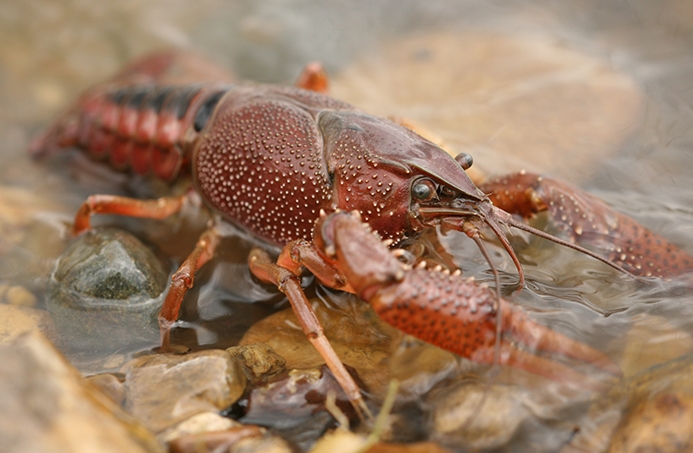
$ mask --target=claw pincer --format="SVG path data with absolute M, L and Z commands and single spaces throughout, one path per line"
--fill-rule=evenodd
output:
M 570 367 L 532 354 L 533 352 L 560 355 L 564 358 L 585 362 L 612 374 L 621 373 L 609 359 L 602 353 L 533 321 L 521 308 L 503 299 L 497 305 L 496 292 L 484 284 L 477 284 L 473 278 L 463 278 L 458 274 L 420 267 L 411 267 L 400 262 L 373 232 L 351 213 L 336 212 L 320 220 L 315 228 L 315 244 L 329 262 L 339 270 L 351 284 L 357 294 L 372 305 L 377 314 L 386 322 L 413 336 L 469 359 L 483 363 L 493 363 L 496 343 L 496 317 L 502 315 L 499 362 L 558 380 L 579 376 Z
M 685 252 L 667 240 L 639 224 L 633 219 L 613 209 L 601 200 L 565 182 L 523 171 L 486 182 L 482 187 L 496 206 L 505 211 L 514 213 L 526 219 L 531 218 L 541 212 L 548 212 L 551 222 L 566 235 L 571 243 L 584 245 L 607 260 L 634 275 L 644 277 L 671 278 L 693 269 L 693 258 Z

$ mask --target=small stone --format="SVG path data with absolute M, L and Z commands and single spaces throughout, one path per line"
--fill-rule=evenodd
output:
M 285 440 L 278 436 L 274 435 L 269 435 L 261 437 L 247 437 L 238 441 L 229 451 L 229 453 L 293 453 L 294 451 Z
M 377 398 L 384 397 L 391 380 L 396 377 L 401 380 L 401 389 L 414 399 L 446 376 L 457 367 L 457 359 L 453 354 L 411 338 L 382 321 L 367 303 L 348 293 L 330 293 L 330 307 L 318 300 L 311 301 L 314 309 L 328 339 L 343 363 L 356 371 L 366 390 Z M 309 369 L 318 367 L 325 362 L 306 337 L 291 309 L 286 309 L 257 322 L 246 332 L 240 344 L 245 345 L 260 343 L 267 344 L 286 361 L 286 369 Z
M 345 453 L 363 451 L 363 449 L 366 444 L 366 437 L 363 435 L 355 433 L 342 429 L 337 429 L 326 434 L 317 441 L 311 449 L 309 453 L 331 453 L 337 451 Z
M 47 302 L 47 308 L 52 314 L 64 345 L 69 351 L 100 351 L 106 353 L 129 348 L 155 346 L 160 340 L 156 315 L 162 303 L 161 295 L 166 286 L 167 272 L 158 258 L 143 244 L 129 233 L 113 228 L 103 228 L 87 232 L 70 245 L 57 261 L 52 280 L 52 293 Z
M 263 343 L 256 343 L 247 345 L 228 348 L 227 351 L 231 356 L 240 360 L 249 370 L 255 378 L 264 377 L 268 377 L 281 372 L 285 369 L 286 360 L 274 351 L 270 346 Z
M 433 442 L 397 443 L 392 443 L 378 442 L 367 447 L 369 440 L 366 436 L 341 429 L 336 429 L 320 438 L 311 449 L 309 453 L 331 453 L 337 451 L 341 453 L 357 453 L 365 451 L 369 453 L 450 453 L 450 451 Z
M 125 376 L 126 397 L 124 407 L 141 420 L 154 432 L 158 433 L 194 415 L 205 412 L 224 410 L 237 401 L 244 392 L 246 383 L 246 377 L 237 361 L 223 350 L 205 350 L 182 356 L 167 354 L 144 356 L 130 361 L 120 370 Z
M 160 433 L 158 437 L 163 443 L 169 443 L 175 439 L 185 436 L 195 435 L 212 432 L 224 431 L 242 426 L 239 422 L 222 416 L 215 412 L 204 412 L 195 415 Z
M 657 364 L 664 363 L 693 351 L 693 338 L 690 333 L 677 327 L 663 317 L 645 313 L 640 313 L 633 316 L 631 321 L 632 326 L 624 337 L 625 345 L 622 356 L 620 367 L 626 377 L 630 377 Z M 653 341 L 654 337 L 658 341 Z
M 437 389 L 427 398 L 432 407 L 432 438 L 446 445 L 452 444 L 461 445 L 471 450 L 496 448 L 506 444 L 513 436 L 522 422 L 530 415 L 523 405 L 516 388 L 497 384 L 489 386 L 484 382 L 458 381 L 451 387 Z
M 662 392 L 653 397 L 641 400 L 629 410 L 612 437 L 608 453 L 633 452 L 675 453 L 691 451 L 693 446 L 693 395 Z
M 325 403 L 328 393 L 333 393 L 336 397 L 336 402 L 339 409 L 353 417 L 355 413 L 335 379 L 327 367 L 324 365 L 318 368 L 303 370 L 292 370 L 276 376 L 269 382 L 262 386 L 254 388 L 248 396 L 248 410 L 242 419 L 244 423 L 255 423 L 272 426 L 278 429 L 288 429 L 301 425 L 315 417 L 316 413 L 325 409 Z
M 606 451 L 610 453 L 631 452 L 654 452 L 669 453 L 690 451 L 693 446 L 693 404 L 693 354 L 688 354 L 674 360 L 655 366 L 621 382 L 593 403 L 585 419 L 581 424 L 582 428 L 561 451 L 561 453 L 575 453 L 589 451 Z
M 366 451 L 369 453 L 451 453 L 451 451 L 434 442 L 420 442 L 408 444 L 382 443 L 383 442 L 376 444 Z
M 30 308 L 35 307 L 37 301 L 35 296 L 25 288 L 21 286 L 5 284 L 0 284 L 0 301 L 12 305 Z
M 255 439 L 262 438 L 266 429 L 252 425 L 238 425 L 224 430 L 220 430 L 189 434 L 178 437 L 170 442 L 169 447 L 171 453 L 183 453 L 214 452 L 221 451 L 228 452 L 237 451 L 238 444 L 249 439 Z M 240 451 L 259 451 L 263 452 L 266 450 L 244 449 Z

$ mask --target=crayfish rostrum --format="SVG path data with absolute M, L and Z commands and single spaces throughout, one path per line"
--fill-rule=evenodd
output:
M 304 330 L 332 370 L 354 406 L 365 410 L 360 391 L 333 351 L 303 293 L 299 277 L 306 267 L 328 286 L 352 292 L 371 302 L 386 321 L 407 332 L 476 361 L 504 363 L 557 379 L 571 373 L 569 368 L 516 349 L 506 337 L 530 344 L 538 350 L 577 359 L 613 373 L 618 372 L 602 353 L 533 322 L 522 310 L 499 296 L 500 292 L 437 269 L 428 271 L 400 263 L 361 225 L 363 221 L 391 246 L 436 225 L 463 232 L 477 243 L 499 282 L 497 273 L 481 239 L 480 228 L 488 226 L 510 254 L 524 284 L 522 268 L 502 229 L 513 226 L 581 251 L 627 273 L 642 276 L 662 276 L 693 267 L 689 257 L 639 225 L 574 187 L 522 172 L 477 187 L 465 172 L 472 159 L 463 153 L 455 160 L 438 146 L 402 124 L 368 114 L 319 92 L 325 90 L 326 80 L 319 67 L 309 66 L 296 87 L 217 81 L 193 84 L 170 84 L 164 74 L 183 57 L 169 52 L 136 62 L 117 77 L 86 92 L 55 124 L 31 145 L 33 155 L 42 155 L 62 147 L 79 147 L 116 168 L 170 180 L 190 174 L 194 188 L 214 214 L 215 222 L 232 222 L 283 251 L 276 260 L 260 249 L 251 252 L 248 265 L 256 277 L 275 284 L 286 294 Z M 102 195 L 90 196 L 76 215 L 73 232 L 76 236 L 89 228 L 93 212 L 162 219 L 179 211 L 189 195 L 148 200 Z M 175 273 L 159 318 L 164 345 L 197 270 L 213 256 L 221 235 L 214 224 L 203 233 L 192 252 Z M 571 237 L 562 240 L 526 225 L 508 212 L 526 217 L 547 209 Z M 597 243 L 595 253 L 576 243 L 581 239 Z

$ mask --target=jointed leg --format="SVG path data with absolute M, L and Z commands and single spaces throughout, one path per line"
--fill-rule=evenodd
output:
M 320 63 L 314 62 L 306 65 L 295 84 L 297 87 L 313 91 L 320 93 L 327 94 L 329 90 L 329 79 L 324 69 Z
M 365 414 L 370 416 L 370 411 L 364 402 L 358 386 L 346 369 L 325 336 L 321 325 L 315 313 L 306 297 L 300 284 L 300 279 L 290 271 L 283 267 L 274 264 L 267 254 L 259 249 L 254 249 L 249 256 L 249 263 L 252 273 L 259 279 L 275 284 L 287 297 L 307 338 L 323 358 L 348 398 L 361 417 Z
M 220 238 L 214 227 L 210 227 L 200 236 L 194 249 L 173 275 L 171 279 L 171 284 L 160 312 L 159 317 L 159 323 L 162 340 L 162 349 L 168 349 L 170 330 L 176 320 L 177 320 L 182 301 L 187 292 L 193 285 L 196 272 L 207 262 L 213 257 Z
M 177 213 L 182 207 L 184 202 L 188 195 L 172 197 L 166 197 L 150 200 L 142 200 L 133 198 L 111 195 L 92 195 L 83 203 L 75 217 L 72 234 L 75 236 L 91 228 L 90 219 L 91 215 L 96 213 L 103 214 L 111 214 L 142 218 L 163 219 Z

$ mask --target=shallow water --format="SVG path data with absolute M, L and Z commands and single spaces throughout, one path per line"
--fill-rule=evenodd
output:
M 130 58 L 164 47 L 183 46 L 204 53 L 242 78 L 277 83 L 291 83 L 306 61 L 321 60 L 335 77 L 335 92 L 356 103 L 383 114 L 403 115 L 418 120 L 457 150 L 472 149 L 477 167 L 490 174 L 527 167 L 570 179 L 693 254 L 693 81 L 693 6 L 685 0 L 619 2 L 615 1 L 406 1 L 344 2 L 278 1 L 134 2 L 115 6 L 77 1 L 60 2 L 6 0 L 0 4 L 0 182 L 3 188 L 0 234 L 0 282 L 24 286 L 38 296 L 40 306 L 53 262 L 65 246 L 66 227 L 85 195 L 98 192 L 151 195 L 162 187 L 103 171 L 77 156 L 61 157 L 47 164 L 31 162 L 25 151 L 31 137 L 84 88 L 109 76 Z M 594 63 L 628 81 L 635 107 L 594 110 L 599 116 L 585 118 L 568 96 L 564 105 L 542 100 L 540 89 L 526 108 L 512 113 L 526 120 L 527 142 L 521 134 L 506 140 L 514 124 L 509 118 L 503 127 L 481 121 L 477 129 L 497 128 L 487 135 L 455 134 L 454 108 L 438 99 L 426 103 L 418 95 L 386 92 L 383 86 L 368 80 L 371 74 L 408 73 L 413 87 L 424 69 L 378 65 L 412 37 L 420 47 L 431 36 L 442 32 L 464 37 L 463 44 L 481 38 L 492 56 L 496 37 L 519 44 L 519 59 L 551 58 L 565 58 L 574 70 Z M 606 352 L 630 375 L 690 350 L 693 319 L 688 288 L 678 282 L 643 285 L 573 252 L 533 238 L 515 239 L 528 279 L 527 289 L 510 297 L 532 310 L 535 319 Z M 244 260 L 251 245 L 230 237 L 220 258 L 202 271 L 181 316 L 195 328 L 178 332 L 179 339 L 196 347 L 228 346 L 238 341 L 246 328 L 273 311 L 281 296 L 250 279 Z M 172 267 L 186 255 L 205 221 L 203 212 L 199 218 L 179 224 L 105 218 L 99 222 L 120 225 L 142 236 L 168 256 Z M 493 281 L 481 256 L 462 234 L 450 234 L 441 238 L 459 266 L 482 281 Z M 502 281 L 510 285 L 517 279 L 511 262 L 496 244 L 490 249 L 502 272 Z M 440 79 L 463 80 L 474 67 L 439 65 Z M 496 93 L 512 82 L 482 72 L 478 79 L 495 81 L 489 90 Z M 544 144 L 562 144 L 550 158 L 531 151 Z M 482 96 L 463 98 L 466 106 L 500 101 Z M 519 70 L 496 59 L 497 72 L 504 75 Z M 550 139 L 528 133 L 534 127 L 561 136 Z M 540 111 L 543 107 L 558 121 L 550 129 Z M 580 121 L 594 127 L 596 138 L 574 125 Z M 529 429 L 520 448 L 536 447 Z M 539 422 L 534 437 L 551 430 Z M 683 346 L 671 353 L 671 338 Z M 24 199 L 4 188 L 21 189 Z M 472 46 L 459 45 L 462 57 Z M 396 106 L 385 102 L 392 97 L 401 101 Z M 90 361 L 82 368 L 95 372 Z M 528 75 L 527 84 L 540 83 Z M 247 302 L 267 301 L 259 306 Z

